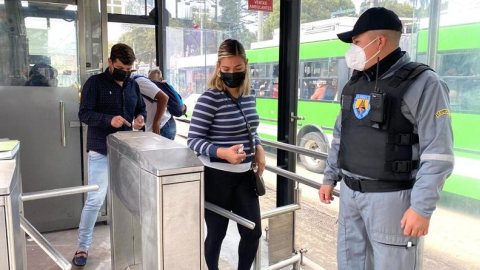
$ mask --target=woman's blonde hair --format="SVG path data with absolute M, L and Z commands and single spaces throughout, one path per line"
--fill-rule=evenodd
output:
M 218 58 L 217 63 L 213 72 L 208 82 L 208 87 L 213 89 L 217 89 L 222 91 L 226 89 L 226 86 L 222 80 L 220 76 L 220 63 L 222 59 L 235 56 L 240 56 L 244 60 L 245 64 L 245 78 L 243 82 L 239 87 L 239 93 L 244 96 L 249 95 L 250 93 L 250 77 L 249 79 L 250 72 L 248 66 L 248 60 L 246 56 L 245 50 L 243 46 L 239 41 L 232 39 L 228 39 L 223 41 L 219 47 L 218 54 Z

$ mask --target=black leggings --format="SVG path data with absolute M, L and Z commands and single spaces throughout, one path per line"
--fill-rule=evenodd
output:
M 241 225 L 237 225 L 241 239 L 239 244 L 238 253 L 239 260 L 238 265 L 238 270 L 249 270 L 254 260 L 258 247 L 261 234 L 261 221 L 259 203 L 259 199 L 255 192 L 253 182 L 253 173 L 251 170 L 243 173 L 235 173 L 214 169 L 209 167 L 205 167 L 205 200 L 226 209 L 247 219 L 253 221 L 256 225 L 253 231 Z M 218 270 L 218 263 L 222 243 L 227 231 L 229 220 L 226 218 L 208 210 L 205 210 L 205 218 L 207 226 L 207 236 L 205 242 L 205 256 L 207 265 L 209 270 Z

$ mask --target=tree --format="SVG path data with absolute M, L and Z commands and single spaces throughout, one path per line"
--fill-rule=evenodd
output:
M 302 4 L 301 23 L 305 23 L 310 22 L 332 18 L 332 13 L 337 11 L 341 9 L 346 10 L 353 9 L 354 6 L 351 0 L 303 0 Z M 349 14 L 347 13 L 342 16 L 346 16 Z
M 302 0 L 301 17 L 301 23 L 305 23 L 327 19 L 332 18 L 332 13 L 341 10 L 347 10 L 355 8 L 352 1 L 348 0 Z M 268 17 L 264 24 L 263 34 L 265 39 L 273 39 L 273 30 L 279 28 L 280 8 L 280 1 L 274 1 L 273 7 L 273 11 Z
M 129 26 L 125 27 L 130 30 L 120 36 L 119 41 L 126 44 L 130 46 L 134 49 L 137 61 L 150 64 L 154 64 L 156 57 L 155 58 L 156 53 L 155 42 L 156 42 L 155 35 L 155 29 L 149 27 Z
M 273 2 L 273 12 L 271 12 L 266 20 L 265 19 L 263 30 L 263 37 L 265 40 L 269 40 L 273 39 L 273 37 L 274 29 L 279 28 L 280 16 L 280 0 L 278 0 Z M 259 31 L 261 30 L 260 28 Z
M 376 6 L 380 7 L 384 7 L 393 11 L 401 18 L 412 18 L 414 10 L 413 5 L 405 2 L 401 3 L 398 3 L 398 0 L 375 0 L 373 4 Z M 369 8 L 370 6 L 370 0 L 364 0 L 362 4 L 361 5 L 361 10 L 363 11 Z M 423 3 L 428 0 L 419 0 Z M 413 0 L 416 1 L 418 0 Z
M 224 33 L 224 38 L 234 38 L 240 41 L 244 45 L 245 49 L 250 49 L 250 44 L 256 40 L 256 36 L 255 33 L 251 32 L 246 28 L 246 24 L 252 23 L 250 18 L 254 17 L 255 12 L 248 11 L 247 6 L 247 1 L 243 0 L 240 1 L 236 0 L 219 0 L 218 4 L 222 9 L 222 13 L 220 17 L 221 21 L 220 24 Z

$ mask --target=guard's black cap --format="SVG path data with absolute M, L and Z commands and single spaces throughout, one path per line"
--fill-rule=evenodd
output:
M 342 41 L 348 43 L 352 43 L 352 38 L 358 35 L 371 30 L 392 30 L 401 32 L 402 28 L 402 24 L 399 18 L 393 11 L 386 9 L 382 7 L 375 7 L 367 10 L 362 14 L 354 25 L 353 30 L 337 34 L 338 38 Z

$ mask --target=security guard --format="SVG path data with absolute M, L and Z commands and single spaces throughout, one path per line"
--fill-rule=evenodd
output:
M 338 223 L 338 244 L 337 248 L 338 269 L 398 270 L 421 269 L 422 259 L 423 236 L 428 233 L 430 217 L 435 209 L 446 178 L 452 173 L 454 161 L 453 150 L 453 136 L 451 124 L 448 87 L 442 79 L 426 65 L 411 62 L 409 56 L 399 48 L 402 25 L 396 13 L 384 8 L 370 8 L 361 15 L 351 31 L 338 34 L 340 40 L 352 44 L 345 57 L 348 66 L 355 70 L 342 92 L 340 114 L 337 119 L 322 186 L 319 191 L 320 200 L 324 203 L 330 203 L 334 186 L 341 180 L 340 208 Z

